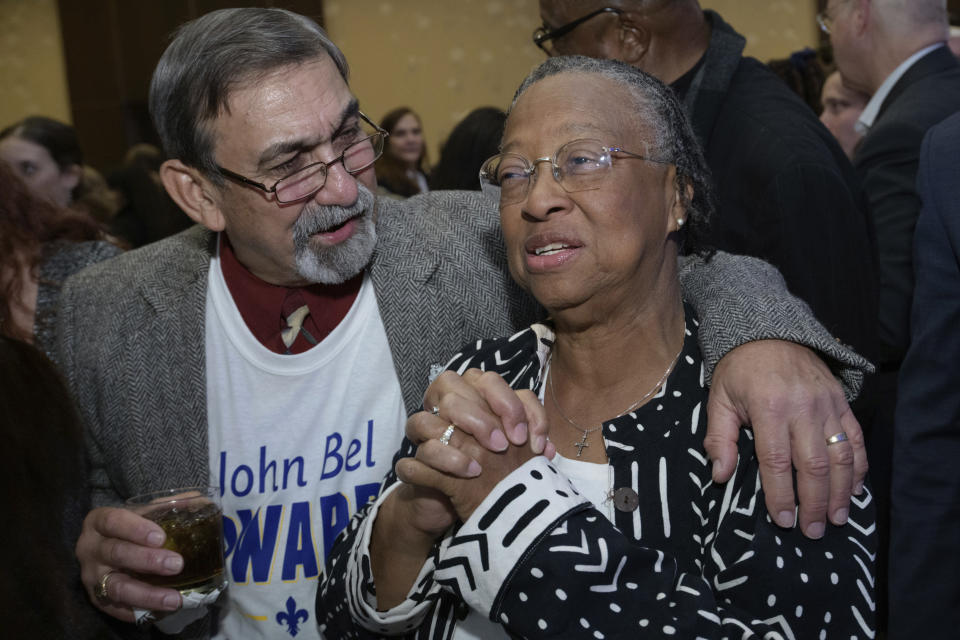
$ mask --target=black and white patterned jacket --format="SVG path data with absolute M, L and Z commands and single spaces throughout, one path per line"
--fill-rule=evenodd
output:
M 634 490 L 640 501 L 636 510 L 617 510 L 611 523 L 544 457 L 533 458 L 502 481 L 459 529 L 445 538 L 423 568 L 407 601 L 387 612 L 378 612 L 367 547 L 377 507 L 397 479 L 390 473 L 379 501 L 355 518 L 331 554 L 318 597 L 317 619 L 328 638 L 374 637 L 405 634 L 416 638 L 450 638 L 469 608 L 501 624 L 508 636 L 524 638 L 815 638 L 872 638 L 874 634 L 873 561 L 877 547 L 871 493 L 853 498 L 847 527 L 828 526 L 824 539 L 812 542 L 795 529 L 780 529 L 767 516 L 751 430 L 741 432 L 737 472 L 727 484 L 714 484 L 704 447 L 707 392 L 692 312 L 687 308 L 687 334 L 678 364 L 661 390 L 646 405 L 602 425 L 613 481 L 612 489 L 624 487 Z M 513 388 L 540 389 L 553 335 L 546 325 L 536 325 L 509 338 L 474 342 L 452 359 L 449 368 L 461 372 L 472 367 L 499 372 Z M 406 440 L 400 456 L 413 454 L 413 445 Z

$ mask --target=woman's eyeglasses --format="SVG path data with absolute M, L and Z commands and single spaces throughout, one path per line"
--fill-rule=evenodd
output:
M 537 172 L 537 166 L 544 162 L 550 163 L 553 177 L 567 193 L 598 189 L 612 168 L 614 156 L 619 156 L 668 165 L 669 161 L 632 152 L 616 147 L 606 147 L 599 140 L 587 139 L 578 139 L 562 145 L 553 157 L 543 157 L 530 161 L 517 153 L 503 153 L 492 157 L 483 164 L 480 173 L 481 190 L 489 196 L 498 198 L 501 206 L 522 202 L 527 196 L 532 178 Z

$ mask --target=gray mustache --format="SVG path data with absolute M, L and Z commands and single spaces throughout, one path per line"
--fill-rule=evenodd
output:
M 295 245 L 305 244 L 311 235 L 321 231 L 341 224 L 349 219 L 364 213 L 372 213 L 374 198 L 373 194 L 364 185 L 358 184 L 358 196 L 356 202 L 350 206 L 310 204 L 304 208 L 294 225 L 293 232 Z

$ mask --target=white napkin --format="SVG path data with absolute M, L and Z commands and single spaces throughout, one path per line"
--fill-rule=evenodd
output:
M 157 629 L 166 634 L 172 634 L 179 633 L 190 624 L 203 617 L 207 614 L 208 606 L 214 603 L 228 586 L 225 582 L 222 586 L 206 593 L 190 592 L 182 596 L 182 605 L 180 609 L 168 614 L 160 613 L 150 610 L 134 609 L 135 618 L 138 626 L 152 622 Z

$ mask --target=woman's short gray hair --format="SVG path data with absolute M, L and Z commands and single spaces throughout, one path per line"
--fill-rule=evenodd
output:
M 283 9 L 263 8 L 239 8 L 214 11 L 182 25 L 159 61 L 151 82 L 149 104 L 152 118 L 167 155 L 201 170 L 219 184 L 222 179 L 217 171 L 209 122 L 227 109 L 230 92 L 239 85 L 253 81 L 285 66 L 309 62 L 327 55 L 332 59 L 344 80 L 348 79 L 348 66 L 344 56 L 319 25 L 309 18 Z
M 672 162 L 676 167 L 676 186 L 687 212 L 687 223 L 683 228 L 681 253 L 710 254 L 707 238 L 709 222 L 713 209 L 713 193 L 710 172 L 700 146 L 682 107 L 673 90 L 654 77 L 620 61 L 598 59 L 581 56 L 559 56 L 550 58 L 532 71 L 518 88 L 511 105 L 511 112 L 522 94 L 533 85 L 545 78 L 563 73 L 577 73 L 594 74 L 608 79 L 624 87 L 632 97 L 639 120 L 653 133 L 654 139 L 647 144 L 652 156 Z M 687 186 L 693 187 L 693 199 L 687 197 Z

